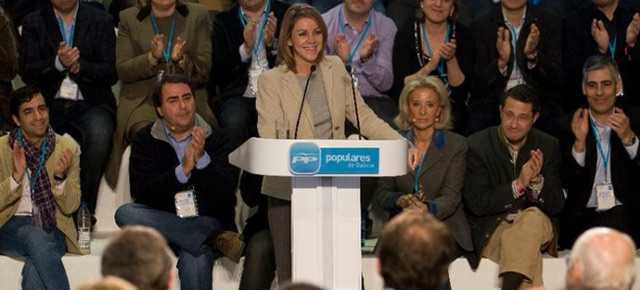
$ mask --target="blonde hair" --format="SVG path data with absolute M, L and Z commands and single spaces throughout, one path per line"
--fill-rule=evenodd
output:
M 441 108 L 440 114 L 435 124 L 435 129 L 448 129 L 452 128 L 451 111 L 451 105 L 449 95 L 443 82 L 437 76 L 425 76 L 421 75 L 413 78 L 408 82 L 405 85 L 399 97 L 399 115 L 393 120 L 400 130 L 409 130 L 413 125 L 411 114 L 409 110 L 409 102 L 411 94 L 420 89 L 430 89 L 438 95 L 438 102 Z
M 291 38 L 295 24 L 302 18 L 307 18 L 316 22 L 321 30 L 323 37 L 321 48 L 316 61 L 317 62 L 321 61 L 324 57 L 324 53 L 328 36 L 328 33 L 326 25 L 322 17 L 316 9 L 306 4 L 293 4 L 286 12 L 283 18 L 280 33 L 280 39 L 278 42 L 276 65 L 285 64 L 287 68 L 295 73 L 297 72 L 293 53 L 293 49 L 288 43 Z

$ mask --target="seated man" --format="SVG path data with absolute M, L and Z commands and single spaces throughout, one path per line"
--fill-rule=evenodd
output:
M 473 135 L 468 138 L 469 147 L 465 183 L 463 190 L 474 246 L 479 257 L 485 257 L 499 264 L 499 275 L 503 278 L 502 289 L 523 289 L 542 285 L 542 262 L 541 249 L 546 250 L 553 255 L 557 254 L 555 243 L 557 232 L 550 219 L 561 211 L 564 201 L 560 178 L 561 156 L 558 139 L 532 127 L 539 116 L 540 105 L 534 89 L 527 85 L 518 85 L 504 93 L 500 102 L 501 125 L 488 128 Z
M 541 104 L 540 117 L 535 126 L 549 133 L 555 130 L 555 119 L 561 114 L 558 90 L 562 84 L 561 49 L 561 25 L 556 16 L 548 13 L 525 0 L 501 0 L 494 8 L 478 18 L 471 25 L 476 37 L 476 57 L 473 87 L 469 102 L 470 114 L 466 133 L 469 135 L 488 127 L 497 125 L 500 121 L 499 100 L 502 93 L 519 84 L 526 84 L 536 88 Z
M 130 168 L 131 193 L 136 203 L 122 205 L 115 213 L 116 223 L 121 227 L 128 225 L 142 225 L 154 228 L 164 236 L 178 257 L 177 265 L 182 290 L 211 289 L 213 264 L 222 252 L 233 260 L 238 261 L 244 245 L 237 237 L 222 231 L 235 229 L 234 217 L 236 178 L 237 170 L 228 163 L 227 157 L 230 152 L 230 143 L 221 129 L 210 127 L 196 112 L 193 91 L 188 78 L 182 75 L 162 75 L 153 90 L 152 97 L 159 119 L 138 132 L 131 147 Z M 229 240 L 229 235 L 237 240 Z
M 176 271 L 173 267 L 174 263 L 173 256 L 170 252 L 167 242 L 161 234 L 152 228 L 140 226 L 127 226 L 116 236 L 109 242 L 102 255 L 101 268 L 101 272 L 104 277 L 113 276 L 121 278 L 135 285 L 138 289 L 157 290 L 168 290 L 174 288 Z
M 640 113 L 631 107 L 617 105 L 616 93 L 624 86 L 616 63 L 610 56 L 599 55 L 588 58 L 584 65 L 582 89 L 589 106 L 576 110 L 571 121 L 568 117 L 561 125 L 564 152 L 563 173 L 564 186 L 567 190 L 566 208 L 561 216 L 561 245 L 566 248 L 570 248 L 577 237 L 589 228 L 600 226 L 613 228 L 632 236 L 638 242 L 637 230 L 639 229 L 637 216 L 638 200 L 637 196 L 640 191 L 640 184 L 637 180 L 640 175 L 640 157 L 638 153 L 639 142 L 636 135 L 640 133 Z
M 328 30 L 326 54 L 339 56 L 343 63 L 352 69 L 356 87 L 367 104 L 378 116 L 394 128 L 393 118 L 398 114 L 397 103 L 386 94 L 393 84 L 392 50 L 397 29 L 393 21 L 382 13 L 373 10 L 374 0 L 357 1 L 353 0 L 347 0 L 322 15 Z M 347 121 L 347 136 L 353 133 L 357 133 L 356 129 Z
M 385 289 L 438 290 L 448 281 L 448 267 L 454 259 L 455 240 L 445 225 L 429 214 L 425 214 L 418 210 L 407 210 L 392 218 L 383 230 L 377 247 L 378 265 L 378 270 L 384 281 Z
M 79 162 L 79 147 L 72 139 L 56 135 L 49 125 L 49 114 L 45 100 L 40 91 L 31 85 L 19 89 L 12 93 L 10 99 L 10 110 L 13 120 L 18 127 L 9 134 L 0 138 L 0 254 L 24 258 L 25 262 L 23 270 L 22 289 L 69 289 L 69 281 L 61 258 L 66 250 L 76 254 L 87 254 L 89 250 L 81 251 L 77 243 L 77 231 L 70 216 L 77 208 L 80 203 Z

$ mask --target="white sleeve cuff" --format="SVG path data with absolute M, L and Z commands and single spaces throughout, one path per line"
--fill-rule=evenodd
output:
M 640 142 L 637 137 L 635 140 L 633 144 L 629 146 L 625 146 L 625 148 L 630 158 L 630 159 L 634 159 L 637 155 L 637 153 L 639 146 Z
M 582 167 L 586 166 L 585 165 L 585 162 L 586 150 L 580 153 L 576 152 L 574 147 L 573 149 L 573 146 L 571 151 L 575 161 Z
M 16 192 L 20 185 L 16 180 L 15 181 L 12 174 L 10 177 L 10 191 L 11 193 L 15 193 Z
M 243 63 L 244 62 L 248 62 L 251 58 L 251 54 L 247 53 L 244 47 L 245 47 L 245 45 L 244 43 L 239 46 L 239 51 L 240 57 Z
M 59 70 L 57 71 L 62 72 L 66 70 L 66 69 L 61 63 L 58 56 L 56 56 L 55 61 L 55 66 L 56 70 Z

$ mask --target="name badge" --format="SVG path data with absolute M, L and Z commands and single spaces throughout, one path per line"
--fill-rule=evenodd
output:
M 73 100 L 75 101 L 77 96 L 78 89 L 78 85 L 69 78 L 69 76 L 66 76 L 62 83 L 60 88 L 59 93 L 60 98 L 64 99 Z
M 176 213 L 180 218 L 186 218 L 198 216 L 198 212 L 196 199 L 195 195 L 194 190 L 187 190 L 176 193 L 174 197 L 175 201 Z
M 615 206 L 615 197 L 613 189 L 611 183 L 604 183 L 596 186 L 597 200 L 597 210 L 602 211 L 610 209 Z

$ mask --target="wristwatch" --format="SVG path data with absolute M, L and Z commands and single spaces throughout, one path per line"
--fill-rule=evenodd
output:
M 622 142 L 624 146 L 628 147 L 629 146 L 633 145 L 636 141 L 636 136 L 634 133 L 631 138 L 629 138 L 627 142 Z

